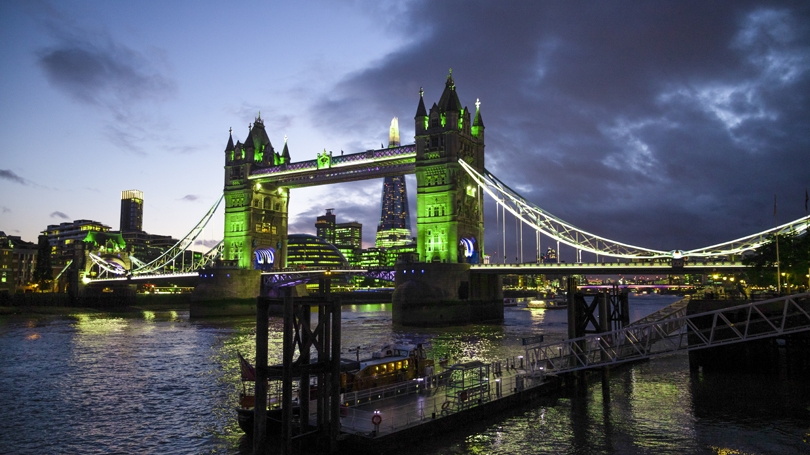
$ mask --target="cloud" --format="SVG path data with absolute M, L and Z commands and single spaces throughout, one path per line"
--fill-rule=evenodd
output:
M 195 245 L 199 245 L 203 246 L 207 248 L 212 248 L 217 245 L 220 241 L 218 240 L 213 240 L 197 239 L 194 243 Z
M 810 10 L 801 3 L 783 2 L 772 7 L 753 2 L 679 2 L 648 4 L 628 2 L 583 6 L 574 2 L 465 2 L 462 9 L 457 2 L 414 1 L 399 15 L 400 25 L 416 38 L 370 67 L 347 76 L 312 106 L 309 113 L 316 127 L 335 132 L 348 131 L 375 147 L 388 133 L 384 119 L 398 114 L 403 144 L 414 128 L 402 119 L 415 112 L 421 85 L 427 109 L 439 99 L 450 66 L 462 106 L 472 108 L 479 97 L 486 130 L 486 167 L 510 186 L 527 190 L 524 196 L 549 212 L 588 231 L 618 241 L 664 250 L 697 248 L 752 234 L 776 224 L 767 208 L 774 193 L 789 195 L 809 185 L 805 166 L 810 140 L 804 131 L 810 119 Z M 805 215 L 799 202 L 779 216 L 782 222 Z M 495 208 L 487 203 L 486 226 L 495 226 Z M 486 242 L 495 246 L 498 231 L 489 227 Z
M 185 201 L 194 202 L 192 201 L 197 201 L 199 198 L 199 196 L 191 194 L 188 194 L 181 198 L 180 199 L 180 200 Z
M 25 179 L 15 174 L 12 170 L 0 169 L 0 179 L 4 179 L 16 183 L 23 185 L 28 185 L 28 181 Z
M 160 118 L 155 106 L 175 97 L 178 85 L 170 75 L 163 51 L 159 49 L 135 49 L 115 41 L 105 29 L 86 30 L 76 26 L 52 9 L 48 14 L 41 17 L 44 27 L 52 36 L 54 43 L 37 51 L 35 57 L 38 66 L 53 87 L 77 102 L 99 109 L 110 117 L 102 132 L 112 144 L 128 152 L 144 155 L 143 142 L 161 135 L 155 131 L 165 131 L 167 122 Z M 170 141 L 169 137 L 160 137 L 165 142 Z
M 139 103 L 145 100 L 161 101 L 173 96 L 176 90 L 176 84 L 159 69 L 155 58 L 115 42 L 107 36 L 95 39 L 89 35 L 80 37 L 78 33 L 68 35 L 62 34 L 55 45 L 41 50 L 37 56 L 37 62 L 52 85 L 80 102 L 103 107 L 120 114 L 122 106 L 133 103 Z
M 55 211 L 48 215 L 52 218 L 59 218 L 67 220 L 71 218 L 70 217 L 64 213 L 59 211 Z

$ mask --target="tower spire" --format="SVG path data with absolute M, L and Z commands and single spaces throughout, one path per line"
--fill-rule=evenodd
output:
M 389 143 L 388 148 L 400 147 L 400 137 L 398 123 L 398 118 L 394 117 L 391 122 L 389 133 Z

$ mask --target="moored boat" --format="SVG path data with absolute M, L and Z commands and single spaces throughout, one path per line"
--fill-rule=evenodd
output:
M 564 309 L 568 307 L 565 295 L 550 293 L 541 293 L 534 299 L 530 300 L 527 304 L 527 308 L 540 309 Z
M 434 365 L 433 360 L 427 358 L 425 351 L 420 343 L 415 349 L 410 346 L 390 345 L 384 346 L 381 350 L 374 352 L 370 358 L 359 360 L 359 353 L 356 361 L 342 359 L 341 372 L 341 392 L 349 392 L 384 386 L 419 378 L 432 374 Z
M 364 359 L 359 359 L 359 349 L 356 360 L 341 359 L 340 393 L 353 392 L 405 382 L 433 374 L 434 363 L 432 359 L 428 359 L 420 343 L 415 349 L 409 346 L 388 345 Z M 238 424 L 246 434 L 251 434 L 253 430 L 255 399 L 254 395 L 256 375 L 254 367 L 239 353 L 241 376 L 243 386 L 237 411 Z M 280 432 L 281 414 L 280 378 L 272 378 L 268 388 L 267 428 L 268 434 Z M 294 390 L 293 404 L 293 418 L 297 419 L 297 391 Z M 317 397 L 317 388 L 310 385 L 310 399 Z

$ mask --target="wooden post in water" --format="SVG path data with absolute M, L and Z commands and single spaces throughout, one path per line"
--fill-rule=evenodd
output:
M 293 377 L 292 364 L 295 347 L 293 328 L 294 322 L 293 301 L 290 287 L 283 287 L 284 303 L 283 330 L 283 349 L 282 398 L 282 454 L 287 455 L 292 455 L 292 381 Z
M 298 434 L 304 434 L 309 431 L 310 399 L 311 401 L 310 386 L 311 370 L 310 372 L 311 358 L 309 347 L 312 342 L 312 334 L 307 330 L 300 330 L 295 330 L 300 338 L 301 346 L 307 346 L 307 348 L 300 348 L 298 355 L 299 387 L 298 397 L 299 399 L 299 425 Z M 297 318 L 297 323 L 299 327 L 311 328 L 311 306 L 304 304 L 300 298 L 297 305 L 293 304 L 293 311 Z
M 611 325 L 608 292 L 599 293 L 599 314 L 600 332 L 602 335 L 599 340 L 600 344 L 608 341 L 604 339 L 604 335 L 611 330 Z M 603 403 L 609 403 L 610 399 L 609 386 L 609 366 L 603 366 L 601 370 L 602 393 L 603 397 Z M 602 361 L 607 361 L 608 357 L 606 352 L 602 349 L 600 356 Z
M 266 444 L 267 382 L 268 372 L 267 368 L 268 350 L 268 321 L 269 299 L 257 299 L 256 324 L 256 371 L 253 434 L 253 455 L 264 455 Z
M 332 360 L 331 365 L 331 401 L 330 412 L 331 416 L 330 437 L 330 445 L 329 449 L 330 453 L 336 453 L 338 448 L 337 443 L 340 426 L 340 408 L 341 404 L 340 385 L 340 366 L 341 344 L 341 305 L 340 301 L 331 297 L 331 279 L 326 279 L 326 292 L 327 300 L 330 302 L 332 335 L 331 356 Z
M 575 339 L 584 336 L 584 319 L 587 305 L 582 296 L 577 294 L 577 285 L 575 277 L 568 277 L 567 282 L 567 294 L 568 339 Z M 581 370 L 572 374 L 576 377 L 577 387 L 581 393 L 584 391 L 586 386 L 586 376 L 584 371 Z M 584 345 L 580 341 L 579 348 L 584 349 Z

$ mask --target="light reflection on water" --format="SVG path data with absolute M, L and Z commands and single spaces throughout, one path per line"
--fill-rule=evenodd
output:
M 76 314 L 69 317 L 0 317 L 0 453 L 236 453 L 246 445 L 232 411 L 240 389 L 237 350 L 253 360 L 255 345 L 255 322 L 251 317 L 189 322 L 187 312 L 147 311 L 129 316 Z M 741 377 L 690 377 L 686 355 L 677 355 L 610 372 L 609 399 L 606 405 L 598 379 L 582 394 L 572 393 L 542 399 L 484 421 L 473 422 L 439 439 L 412 442 L 402 453 L 446 454 L 601 453 L 611 454 L 638 453 L 808 453 L 808 445 L 800 439 L 810 431 L 810 392 L 806 383 L 777 378 Z M 504 323 L 421 329 L 391 326 L 391 304 L 345 306 L 342 312 L 343 356 L 353 357 L 357 346 L 366 354 L 388 343 L 425 344 L 433 356 L 458 361 L 476 360 L 491 361 L 523 354 L 521 338 L 543 334 L 549 342 L 566 338 L 566 311 L 506 308 Z M 631 299 L 632 320 L 638 319 L 675 300 L 666 296 L 646 296 Z M 270 364 L 281 362 L 281 317 L 272 317 L 269 330 Z

